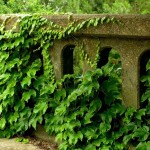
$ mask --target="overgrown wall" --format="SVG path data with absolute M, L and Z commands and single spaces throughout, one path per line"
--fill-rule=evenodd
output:
M 122 91 L 124 104 L 127 106 L 132 106 L 136 108 L 141 107 L 139 106 L 140 74 L 141 68 L 143 67 L 142 64 L 141 59 L 144 60 L 145 52 L 150 51 L 150 15 L 110 15 L 106 16 L 102 15 L 50 15 L 46 16 L 42 16 L 53 22 L 64 27 L 64 28 L 72 22 L 78 23 L 87 19 L 96 18 L 103 18 L 103 20 L 107 17 L 116 19 L 116 23 L 103 23 L 103 21 L 98 26 L 81 29 L 80 31 L 60 40 L 54 41 L 53 47 L 49 49 L 49 53 L 51 57 L 54 68 L 55 75 L 58 80 L 64 75 L 64 69 L 72 67 L 73 64 L 71 62 L 73 58 L 69 58 L 69 55 L 65 55 L 66 48 L 72 48 L 79 45 L 84 44 L 86 52 L 90 59 L 94 61 L 97 53 L 96 48 L 97 50 L 97 43 L 99 43 L 102 50 L 104 51 L 108 51 L 112 48 L 118 51 L 121 57 L 122 67 Z M 18 17 L 23 15 L 1 15 L 0 19 L 0 23 L 4 23 L 5 19 L 5 29 L 12 29 L 14 33 L 19 31 L 19 22 L 15 29 L 14 27 Z M 83 72 L 93 69 L 86 61 L 83 64 Z M 105 62 L 105 58 L 107 61 L 107 53 L 102 58 Z M 73 72 L 68 70 L 65 72 Z M 66 61 L 70 59 L 70 62 Z M 72 52 L 69 54 L 72 55 Z

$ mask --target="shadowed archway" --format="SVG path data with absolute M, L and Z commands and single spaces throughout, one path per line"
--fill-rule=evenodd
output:
M 73 68 L 73 53 L 75 46 L 76 45 L 69 45 L 65 46 L 65 47 L 62 51 L 62 71 L 63 75 L 68 74 L 73 74 L 74 73 Z

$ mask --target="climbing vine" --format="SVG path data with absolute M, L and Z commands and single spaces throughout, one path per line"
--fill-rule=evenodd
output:
M 49 53 L 50 48 L 53 46 L 53 41 L 65 38 L 70 38 L 72 34 L 82 29 L 88 28 L 92 26 L 97 26 L 101 24 L 118 23 L 114 18 L 107 17 L 90 19 L 81 22 L 75 21 L 70 23 L 65 28 L 34 14 L 34 16 L 20 16 L 12 29 L 8 30 L 5 29 L 5 22 L 12 18 L 8 18 L 0 25 L 0 117 L 0 137 L 11 137 L 17 134 L 23 134 L 27 131 L 32 128 L 36 129 L 37 123 L 44 125 L 46 130 L 49 134 L 55 134 L 58 141 L 59 141 L 59 150 L 71 150 L 76 149 L 81 150 L 85 149 L 86 150 L 122 150 L 127 149 L 130 144 L 132 144 L 137 147 L 137 150 L 146 149 L 150 149 L 150 143 L 149 126 L 150 122 L 149 117 L 150 113 L 149 110 L 150 106 L 149 101 L 149 78 L 150 62 L 147 63 L 147 75 L 143 76 L 141 81 L 144 83 L 147 88 L 145 92 L 142 96 L 141 103 L 147 104 L 137 110 L 133 108 L 127 108 L 122 104 L 121 87 L 121 60 L 119 55 L 114 50 L 110 51 L 108 62 L 99 69 L 97 64 L 100 58 L 100 42 L 97 46 L 97 53 L 94 61 L 92 61 L 84 49 L 84 45 L 81 45 L 81 58 L 89 64 L 94 69 L 83 74 L 79 74 L 65 75 L 61 80 L 56 80 L 54 74 L 53 67 Z

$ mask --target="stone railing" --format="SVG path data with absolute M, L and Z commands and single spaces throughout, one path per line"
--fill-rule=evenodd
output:
M 61 78 L 64 73 L 72 73 L 72 70 L 65 70 L 64 68 L 69 66 L 63 66 L 67 64 L 67 61 L 63 59 L 70 59 L 65 56 L 65 50 L 73 48 L 82 42 L 84 43 L 86 51 L 88 55 L 93 60 L 96 54 L 96 46 L 99 41 L 101 43 L 101 47 L 104 51 L 103 60 L 107 59 L 108 53 L 112 48 L 118 51 L 121 57 L 122 63 L 122 89 L 123 99 L 126 106 L 132 106 L 136 108 L 139 108 L 140 79 L 140 75 L 143 70 L 143 66 L 145 65 L 146 61 L 145 61 L 150 53 L 150 15 L 106 15 L 112 17 L 122 22 L 123 25 L 115 24 L 102 24 L 95 27 L 91 27 L 87 29 L 82 30 L 74 34 L 72 38 L 55 41 L 53 48 L 49 50 L 54 67 L 55 74 L 57 79 Z M 101 18 L 105 15 L 46 15 L 45 18 L 65 27 L 68 24 L 73 21 L 78 20 L 79 22 L 90 18 Z M 15 16 L 5 24 L 7 29 L 11 29 L 13 25 L 16 20 L 17 16 Z M 85 71 L 91 68 L 85 63 L 83 69 Z M 6 17 L 6 15 L 1 15 L 0 20 L 0 24 Z M 73 55 L 71 51 L 69 55 Z
M 69 48 L 75 47 L 77 45 L 82 41 L 86 46 L 86 51 L 91 58 L 94 59 L 96 52 L 96 45 L 99 41 L 101 44 L 101 46 L 104 51 L 108 51 L 112 48 L 118 51 L 121 56 L 122 62 L 122 89 L 123 99 L 126 106 L 132 106 L 138 109 L 139 105 L 139 94 L 140 86 L 139 82 L 140 74 L 142 70 L 142 66 L 144 66 L 144 58 L 148 56 L 150 49 L 150 15 L 108 15 L 106 16 L 120 21 L 124 25 L 120 25 L 116 23 L 110 24 L 102 24 L 96 27 L 91 27 L 87 29 L 82 30 L 74 34 L 72 38 L 65 39 L 61 40 L 55 42 L 53 47 L 50 51 L 50 53 L 54 67 L 56 78 L 61 78 L 64 72 L 63 68 L 63 57 L 64 49 Z M 102 15 L 97 14 L 89 15 L 48 15 L 42 16 L 53 22 L 64 27 L 74 20 L 79 22 L 87 19 L 94 18 L 101 18 L 107 15 Z M 11 29 L 17 20 L 19 15 L 0 15 L 0 24 L 9 16 L 11 16 L 11 19 L 6 20 L 5 27 L 6 25 L 6 29 Z M 88 70 L 90 67 L 85 64 L 83 70 Z M 105 56 L 107 60 L 107 56 L 108 52 L 104 52 Z
M 150 47 L 150 15 L 108 15 L 109 17 L 113 17 L 122 22 L 124 25 L 112 24 L 103 24 L 96 27 L 91 27 L 87 29 L 82 30 L 79 32 L 73 35 L 73 38 L 57 41 L 55 43 L 52 50 L 50 50 L 50 55 L 52 56 L 52 60 L 54 65 L 55 71 L 57 78 L 62 78 L 64 70 L 63 69 L 63 57 L 64 49 L 78 45 L 82 41 L 86 46 L 86 51 L 91 58 L 94 59 L 96 52 L 96 46 L 99 41 L 103 50 L 103 51 L 108 51 L 112 48 L 118 51 L 121 56 L 122 64 L 122 89 L 123 99 L 126 106 L 132 106 L 138 109 L 139 105 L 139 97 L 140 83 L 139 85 L 140 75 L 142 70 L 142 66 L 144 66 L 144 60 L 150 52 L 149 53 Z M 104 15 L 71 15 L 68 20 L 68 15 L 55 15 L 51 16 L 44 16 L 47 18 L 60 25 L 65 26 L 70 22 L 76 20 L 82 21 L 89 18 L 104 17 Z M 84 70 L 88 70 L 90 66 L 84 65 Z M 106 52 L 104 56 L 107 60 L 107 52 Z

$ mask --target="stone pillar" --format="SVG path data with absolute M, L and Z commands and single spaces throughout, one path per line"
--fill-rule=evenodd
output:
M 138 60 L 138 56 L 136 56 L 136 53 L 132 52 L 135 50 L 133 49 L 127 51 L 125 47 L 124 52 L 126 53 L 123 53 L 122 58 L 122 92 L 124 104 L 128 107 L 129 106 L 131 106 L 135 108 L 139 108 L 139 71 Z
M 122 62 L 122 93 L 124 105 L 128 107 L 130 106 L 135 108 L 139 108 L 140 94 L 139 87 L 140 89 L 140 61 L 139 63 L 140 56 L 145 50 L 149 49 L 149 43 L 148 41 L 144 39 L 126 38 L 101 38 L 100 40 L 102 44 L 100 45 L 103 47 L 111 47 L 118 51 L 121 56 Z
M 140 106 L 140 58 L 143 53 L 144 52 L 150 48 L 149 41 L 147 40 L 129 39 L 125 39 L 127 40 L 122 43 L 124 43 L 122 47 L 121 53 L 122 57 L 122 93 L 124 102 L 126 106 L 131 106 L 135 108 L 139 108 Z

